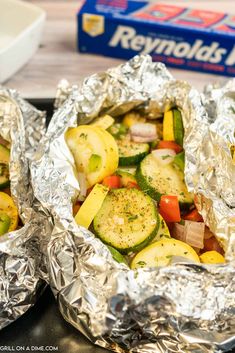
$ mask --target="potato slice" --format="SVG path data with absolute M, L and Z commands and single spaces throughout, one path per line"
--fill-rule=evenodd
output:
M 112 136 L 105 130 L 96 126 L 82 125 L 75 128 L 72 128 L 67 131 L 65 137 L 67 143 L 74 157 L 76 165 L 77 171 L 85 174 L 87 181 L 88 188 L 102 181 L 105 177 L 110 175 L 114 173 L 118 166 L 118 148 L 116 142 Z M 100 160 L 99 167 L 91 171 L 90 164 L 91 166 L 90 160 L 94 155 L 99 156 Z

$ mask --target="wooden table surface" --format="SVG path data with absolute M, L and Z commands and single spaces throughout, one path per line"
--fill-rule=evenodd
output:
M 56 86 L 60 79 L 67 78 L 70 82 L 77 83 L 81 82 L 85 77 L 93 73 L 103 71 L 122 62 L 121 60 L 107 58 L 100 56 L 81 54 L 76 52 L 76 13 L 81 4 L 82 0 L 26 0 L 43 8 L 47 13 L 47 18 L 40 47 L 37 52 L 30 61 L 7 82 L 6 86 L 19 90 L 24 97 L 31 98 L 49 98 L 54 97 Z M 171 1 L 161 0 L 165 3 L 171 3 L 195 7 L 203 9 L 210 9 L 227 12 L 231 12 L 235 13 L 235 0 L 205 0 Z M 181 70 L 170 69 L 176 78 L 187 80 L 196 87 L 201 90 L 206 83 L 225 80 L 220 76 L 190 72 Z

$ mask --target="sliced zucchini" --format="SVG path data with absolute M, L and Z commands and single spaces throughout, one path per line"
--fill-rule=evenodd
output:
M 185 152 L 183 151 L 179 153 L 175 156 L 174 160 L 174 164 L 178 166 L 181 171 L 184 172 L 185 164 Z
M 127 172 L 121 170 L 117 170 L 116 174 L 120 176 L 121 180 L 121 184 L 124 188 L 125 187 L 129 184 L 127 183 L 137 183 L 136 180 L 135 176 L 134 175 Z
M 118 166 L 118 147 L 113 137 L 105 130 L 99 127 L 95 126 L 82 125 L 76 128 L 72 128 L 67 131 L 65 136 L 68 146 L 73 154 L 76 166 L 78 172 L 85 174 L 88 187 L 90 187 L 97 183 L 101 182 L 105 177 L 114 173 Z
M 161 215 L 159 213 L 159 227 L 158 231 L 156 235 L 152 241 L 152 243 L 160 240 L 164 238 L 171 238 L 170 232 L 168 227 L 165 221 Z
M 151 154 L 150 154 L 144 158 L 137 170 L 136 175 L 137 182 L 141 189 L 148 194 L 155 200 L 159 202 L 162 195 L 174 195 L 178 197 L 179 202 L 182 209 L 187 209 L 193 202 L 193 198 L 192 194 L 188 192 L 184 180 L 184 175 L 182 171 L 181 171 L 171 163 L 167 165 L 163 165 Z
M 130 174 L 135 176 L 136 172 L 136 166 L 125 167 L 125 166 L 123 167 L 119 167 L 117 171 L 117 173 L 122 172 Z
M 165 266 L 170 265 L 172 260 L 174 256 L 184 258 L 198 263 L 200 260 L 197 254 L 193 248 L 187 244 L 181 241 L 172 238 L 170 239 L 164 239 L 154 243 L 148 246 L 136 255 L 132 261 L 131 266 L 132 269 L 140 268 L 145 267 L 154 267 Z
M 4 214 L 8 216 L 10 219 L 10 223 L 8 231 L 12 231 L 16 229 L 18 225 L 18 212 L 13 200 L 10 196 L 3 192 L 0 192 L 0 214 Z
M 163 140 L 168 141 L 174 141 L 181 146 L 183 146 L 184 130 L 182 118 L 180 111 L 176 109 L 172 109 L 174 110 L 167 111 L 164 115 L 163 124 Z
M 159 219 L 155 204 L 150 197 L 146 195 L 142 192 L 136 189 L 130 189 L 122 188 L 120 189 L 114 189 L 109 192 L 94 220 L 93 224 L 96 235 L 107 244 L 113 247 L 124 254 L 142 249 L 145 246 L 153 239 L 157 232 L 159 227 Z
M 122 166 L 126 166 L 137 165 L 148 153 L 150 148 L 148 144 L 146 143 L 137 143 L 124 139 L 126 140 L 121 140 L 117 141 L 119 153 L 119 165 Z
M 10 226 L 11 220 L 9 216 L 7 214 L 0 212 L 0 236 L 3 235 L 8 232 Z
M 127 264 L 127 262 L 124 256 L 118 251 L 114 248 L 110 246 L 107 246 L 110 251 L 111 255 L 112 255 L 113 259 L 119 263 L 123 263 Z
M 182 118 L 180 111 L 176 109 L 173 109 L 173 115 L 174 133 L 174 138 L 175 142 L 181 146 L 183 146 L 184 130 Z

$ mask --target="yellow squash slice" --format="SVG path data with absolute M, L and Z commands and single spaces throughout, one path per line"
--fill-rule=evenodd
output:
M 216 264 L 225 263 L 225 259 L 221 254 L 216 251 L 208 251 L 204 253 L 200 256 L 200 258 L 201 262 L 207 264 Z
M 173 110 L 171 110 L 166 112 L 165 111 L 163 122 L 163 140 L 168 141 L 173 141 L 175 140 L 174 133 L 174 127 L 173 114 Z
M 65 137 L 68 145 L 74 157 L 76 165 L 77 171 L 85 174 L 88 187 L 90 187 L 102 181 L 105 177 L 114 173 L 118 166 L 118 148 L 115 139 L 105 130 L 97 126 L 82 125 L 75 128 L 72 128 L 67 131 Z
M 9 224 L 8 232 L 14 231 L 17 228 L 18 224 L 18 212 L 17 208 L 14 203 L 12 198 L 7 194 L 3 192 L 0 192 L 0 214 L 4 214 L 8 216 L 10 219 L 10 226 Z
M 76 214 L 75 219 L 76 223 L 88 229 L 94 218 L 98 212 L 101 207 L 104 200 L 109 190 L 106 186 L 104 186 L 101 184 L 96 184 Z
M 93 126 L 97 126 L 102 128 L 106 130 L 107 129 L 114 124 L 115 120 L 109 115 L 107 115 L 99 117 L 93 121 L 90 125 Z
M 187 244 L 181 241 L 172 238 L 168 239 L 164 238 L 166 239 L 161 240 L 150 245 L 145 248 L 136 255 L 132 261 L 131 268 L 134 269 L 141 267 L 151 267 L 166 266 L 170 264 L 173 257 L 181 257 L 198 263 L 200 260 L 197 254 L 193 248 Z

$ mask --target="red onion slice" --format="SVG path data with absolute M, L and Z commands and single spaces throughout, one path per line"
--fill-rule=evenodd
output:
M 135 123 L 137 124 L 133 124 L 130 128 L 130 132 L 132 141 L 137 142 L 143 142 L 145 143 L 155 141 L 157 138 L 157 132 L 156 125 L 148 123 Z
M 203 249 L 204 247 L 204 243 L 205 225 L 203 222 L 185 221 L 185 224 L 183 225 L 176 223 L 174 225 L 172 232 L 173 237 L 177 239 L 185 242 L 191 246 L 199 249 Z
M 197 248 L 202 249 L 204 248 L 204 238 L 205 228 L 205 224 L 202 222 L 185 221 L 185 232 L 186 242 L 190 245 Z

